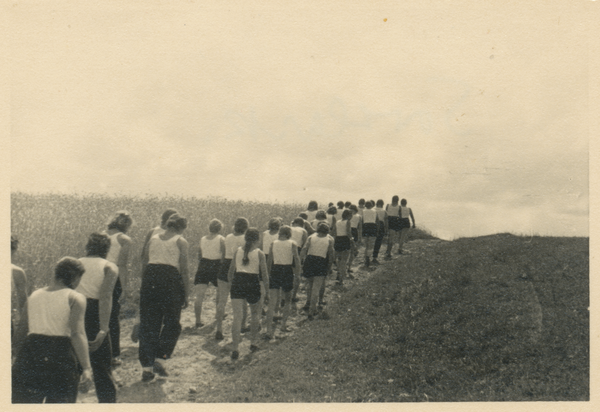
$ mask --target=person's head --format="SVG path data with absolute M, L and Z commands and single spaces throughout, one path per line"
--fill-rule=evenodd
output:
M 174 208 L 169 208 L 163 212 L 161 219 L 161 227 L 166 228 L 166 226 L 165 226 L 169 218 L 174 214 L 178 213 L 177 210 L 173 209 Z
M 376 203 L 376 205 L 378 208 L 382 208 L 384 205 L 384 201 L 382 199 L 378 199 Z
M 268 223 L 268 227 L 269 231 L 278 231 L 281 225 L 279 218 L 271 218 Z
M 318 209 L 318 205 L 317 201 L 311 200 L 308 204 L 307 210 L 310 211 L 316 211 Z
M 353 204 L 349 201 L 347 201 L 344 203 L 344 207 L 348 209 Z
M 392 204 L 394 204 L 394 205 L 398 204 L 399 198 L 397 195 L 394 195 L 392 198 Z
M 72 257 L 64 257 L 58 261 L 55 267 L 54 274 L 55 272 L 55 279 L 64 285 L 74 290 L 78 285 L 81 278 L 85 271 L 84 265 L 77 259 Z
M 407 205 L 407 201 L 406 199 L 402 199 L 401 202 L 401 206 L 405 206 Z
M 329 208 L 335 205 L 334 204 L 333 202 L 329 202 L 328 204 L 328 208 Z
M 372 209 L 374 205 L 374 203 L 370 200 L 366 202 L 365 207 L 368 209 Z
M 317 234 L 324 235 L 330 234 L 329 233 L 329 226 L 327 223 L 323 222 L 321 223 L 319 223 L 316 230 Z
M 11 255 L 15 253 L 17 251 L 19 242 L 17 237 L 13 235 L 11 235 Z
M 101 258 L 105 258 L 110 248 L 111 244 L 110 239 L 107 235 L 102 233 L 94 232 L 89 236 L 88 241 L 86 245 L 86 256 L 97 256 Z
M 337 204 L 337 208 L 339 209 L 343 209 L 344 207 L 344 202 L 342 201 L 338 201 Z
M 351 210 L 347 209 L 343 211 L 342 216 L 342 220 L 347 220 L 351 219 L 353 214 Z
M 366 199 L 362 198 L 360 199 L 359 199 L 358 203 L 358 207 L 365 207 L 365 200 Z
M 248 229 L 249 225 L 249 223 L 247 219 L 243 217 L 239 217 L 235 220 L 233 229 L 235 234 L 241 234 L 245 233 Z
M 283 225 L 279 230 L 279 237 L 281 238 L 290 239 L 292 234 L 292 232 L 290 226 L 286 225 Z
M 171 229 L 177 233 L 182 233 L 187 227 L 187 219 L 177 213 L 171 215 L 168 220 L 167 219 L 166 226 L 167 230 Z
M 209 224 L 209 231 L 211 234 L 215 234 L 219 233 L 222 229 L 223 224 L 222 223 L 220 220 L 216 219 L 212 219 Z
M 259 232 L 257 228 L 250 228 L 246 231 L 245 236 L 244 255 L 242 261 L 243 265 L 247 265 L 249 263 L 249 259 L 248 254 L 254 245 L 259 241 L 260 237 Z
M 299 214 L 299 218 L 300 217 L 305 220 L 309 219 L 308 218 L 308 215 L 305 213 L 303 212 Z
M 337 208 L 333 205 L 329 207 L 327 211 L 327 214 L 334 215 L 338 214 L 337 213 Z
M 324 210 L 320 210 L 316 212 L 315 219 L 319 220 L 323 220 L 327 219 L 326 212 Z
M 110 219 L 107 226 L 109 230 L 111 229 L 115 229 L 123 233 L 127 232 L 133 223 L 133 221 L 128 211 L 119 211 L 114 214 Z
M 350 205 L 349 209 L 351 210 L 353 214 L 357 214 L 358 212 L 358 207 L 355 205 Z
M 300 217 L 298 217 L 294 219 L 292 223 L 292 226 L 299 227 L 303 227 L 304 225 L 304 219 Z

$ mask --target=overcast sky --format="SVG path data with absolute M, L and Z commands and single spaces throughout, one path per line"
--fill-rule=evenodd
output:
M 407 198 L 419 224 L 446 238 L 502 232 L 588 236 L 588 171 L 588 39 L 585 1 L 554 7 L 552 2 L 502 5 L 450 2 L 345 2 L 327 6 L 322 1 L 268 2 L 263 7 L 247 2 L 121 2 L 92 2 L 19 2 L 12 8 L 11 135 L 11 191 L 105 192 L 119 194 L 163 193 L 277 201 L 357 201 L 360 197 L 389 200 L 394 194 Z

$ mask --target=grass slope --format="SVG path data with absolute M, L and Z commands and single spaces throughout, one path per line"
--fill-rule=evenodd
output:
M 589 401 L 589 258 L 587 238 L 527 238 L 501 234 L 487 237 L 461 239 L 450 242 L 423 240 L 412 241 L 406 246 L 410 253 L 379 269 L 370 281 L 345 293 L 338 303 L 329 309 L 328 319 L 309 322 L 292 337 L 248 364 L 222 367 L 222 380 L 197 391 L 196 400 L 203 402 L 340 402 L 491 401 Z

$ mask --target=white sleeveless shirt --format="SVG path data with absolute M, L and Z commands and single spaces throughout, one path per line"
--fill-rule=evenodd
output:
M 302 241 L 304 237 L 304 233 L 307 233 L 305 229 L 301 227 L 297 226 L 292 226 L 291 229 L 292 233 L 291 240 L 295 242 L 298 247 L 302 247 L 303 246 L 303 242 Z
M 221 245 L 221 241 L 224 240 L 223 236 L 217 235 L 212 239 L 208 239 L 208 236 L 202 237 L 200 241 L 200 247 L 202 254 L 202 258 L 212 260 L 220 260 L 222 257 Z
M 401 206 L 400 209 L 400 214 L 401 218 L 409 218 L 410 214 L 410 208 L 405 206 Z
M 167 240 L 162 240 L 159 235 L 155 235 L 150 239 L 149 246 L 149 264 L 159 264 L 175 266 L 179 270 L 179 264 L 180 250 L 177 242 L 181 235 L 175 235 Z
M 244 234 L 238 235 L 230 234 L 225 238 L 225 242 L 226 250 L 225 259 L 233 259 L 234 254 L 237 249 L 245 245 L 245 238 Z
M 362 218 L 361 217 L 358 213 L 356 214 L 354 214 L 351 220 L 351 228 L 358 228 L 358 225 Z
M 39 334 L 49 336 L 71 336 L 71 330 L 69 326 L 69 321 L 71 309 L 69 302 L 69 297 L 77 292 L 72 289 L 68 288 L 52 291 L 48 291 L 47 288 L 39 289 L 32 293 L 27 302 L 29 330 L 28 334 Z
M 243 265 L 244 250 L 241 246 L 237 251 L 236 258 L 236 272 L 239 272 L 251 274 L 259 274 L 260 272 L 259 249 L 257 248 L 248 254 L 249 261 L 247 265 Z
M 79 259 L 85 268 L 85 271 L 78 286 L 77 286 L 76 291 L 82 294 L 87 298 L 92 299 L 100 299 L 100 290 L 105 278 L 105 273 L 104 271 L 106 266 L 109 262 L 105 259 L 97 257 L 84 257 Z
M 309 237 L 310 241 L 310 246 L 307 252 L 308 255 L 320 256 L 321 257 L 326 258 L 330 243 L 330 236 L 319 237 L 316 233 Z
M 118 260 L 121 248 L 121 245 L 118 240 L 118 236 L 122 233 L 121 232 L 117 232 L 112 235 L 108 235 L 111 243 L 111 245 L 108 253 L 106 259 L 111 262 L 115 264 L 118 264 Z
M 363 214 L 363 223 L 376 223 L 377 213 L 374 209 L 370 208 L 372 209 L 364 209 Z
M 399 215 L 400 206 L 398 205 L 394 206 L 390 204 L 388 204 L 386 208 L 387 214 L 388 212 L 388 217 L 398 217 Z
M 293 262 L 293 248 L 297 247 L 293 241 L 288 239 L 289 240 L 275 240 L 272 245 L 273 249 L 273 263 L 279 265 L 291 265 Z
M 348 236 L 347 229 L 347 220 L 341 220 L 336 222 L 336 235 L 339 236 Z
M 278 239 L 278 233 L 271 235 L 269 230 L 267 230 L 263 232 L 262 250 L 265 254 L 269 255 L 270 247 L 273 242 Z
M 384 222 L 384 221 L 387 216 L 387 212 L 382 208 L 375 208 L 375 210 L 377 214 L 380 221 L 380 222 Z

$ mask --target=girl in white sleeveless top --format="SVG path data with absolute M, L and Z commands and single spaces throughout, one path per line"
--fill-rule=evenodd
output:
M 403 245 L 406 241 L 408 237 L 409 231 L 411 226 L 409 218 L 412 220 L 412 227 L 415 228 L 415 220 L 411 208 L 407 207 L 407 203 L 406 199 L 402 199 L 400 209 L 400 226 L 401 228 L 398 253 L 401 254 L 403 253 Z
M 373 245 L 378 232 L 378 216 L 376 210 L 373 209 L 374 204 L 370 200 L 366 202 L 362 217 L 362 233 L 365 240 L 365 250 L 364 255 L 365 261 L 365 265 L 367 268 L 370 264 L 370 256 Z
M 140 294 L 140 306 L 139 357 L 142 368 L 142 382 L 152 381 L 156 373 L 162 376 L 168 376 L 165 367 L 166 360 L 171 357 L 181 331 L 180 317 L 182 309 L 186 308 L 188 304 L 189 288 L 188 253 L 189 245 L 182 235 L 187 226 L 187 220 L 176 213 L 168 218 L 165 234 L 156 234 L 151 238 L 141 264 L 145 267 Z
M 341 220 L 341 216 L 337 216 L 337 208 L 334 206 L 330 206 L 332 207 L 329 207 L 326 214 L 327 220 L 327 222 L 330 228 L 330 234 L 335 238 L 337 235 L 336 229 L 337 225 L 336 224 L 338 219 Z
M 347 274 L 347 269 L 350 255 L 352 248 L 353 241 L 351 237 L 351 224 L 352 212 L 349 210 L 345 210 L 342 214 L 341 219 L 337 222 L 336 227 L 337 236 L 336 237 L 334 246 L 338 271 L 338 284 L 342 286 Z
M 307 299 L 309 320 L 312 320 L 317 310 L 317 303 L 321 287 L 331 267 L 334 252 L 333 245 L 333 240 L 329 235 L 329 226 L 325 223 L 320 223 L 317 229 L 317 232 L 309 237 L 301 253 L 301 257 L 304 261 L 303 270 L 303 276 L 308 279 L 307 290 Z
M 196 286 L 196 298 L 194 308 L 195 309 L 196 329 L 205 326 L 201 321 L 201 315 L 204 296 L 210 282 L 216 287 L 218 286 L 218 277 L 226 254 L 225 238 L 219 234 L 222 228 L 222 223 L 217 219 L 213 219 L 209 224 L 209 229 L 210 235 L 201 238 L 199 248 L 199 263 L 194 282 Z M 216 308 L 219 304 L 219 295 L 217 292 L 216 297 Z
M 229 298 L 230 290 L 230 283 L 228 278 L 228 274 L 235 251 L 237 251 L 239 247 L 243 247 L 245 243 L 245 239 L 244 235 L 248 228 L 249 224 L 247 219 L 243 217 L 236 218 L 233 228 L 233 233 L 227 235 L 225 239 L 225 258 L 218 277 L 218 300 L 216 314 L 216 333 L 215 338 L 220 341 L 224 339 L 222 325 L 225 314 L 225 310 L 226 304 Z
M 72 289 L 79 283 L 84 270 L 83 265 L 75 258 L 65 257 L 56 264 L 54 277 L 50 286 L 36 291 L 28 298 L 23 315 L 23 321 L 17 330 L 15 344 L 19 350 L 12 372 L 12 403 L 76 403 L 79 384 L 87 388 L 91 384 L 92 374 L 84 322 L 86 307 L 86 298 Z M 78 361 L 84 370 L 80 380 Z
M 399 240 L 400 233 L 401 229 L 400 218 L 399 212 L 400 213 L 399 197 L 396 194 L 392 199 L 392 203 L 386 206 L 386 211 L 388 215 L 388 242 L 387 246 L 385 259 L 391 259 L 391 253 L 394 243 Z
M 375 211 L 377 212 L 378 222 L 377 236 L 375 240 L 373 254 L 373 263 L 378 264 L 377 258 L 381 247 L 382 242 L 384 237 L 388 231 L 388 218 L 387 213 L 383 207 L 385 202 L 381 199 L 377 200 Z
M 111 242 L 111 246 L 106 259 L 118 266 L 118 278 L 113 293 L 113 298 L 111 316 L 109 325 L 113 359 L 112 362 L 113 366 L 117 366 L 121 364 L 120 355 L 120 327 L 119 318 L 121 305 L 120 300 L 123 290 L 126 292 L 126 296 L 130 296 L 128 262 L 128 257 L 132 242 L 131 238 L 126 234 L 133 222 L 130 214 L 126 211 L 118 211 L 109 222 L 106 232 Z
M 247 301 L 251 311 L 251 341 L 250 352 L 258 350 L 257 341 L 258 337 L 261 299 L 269 285 L 269 276 L 264 253 L 258 248 L 260 241 L 259 231 L 255 228 L 249 228 L 245 234 L 245 246 L 236 250 L 228 274 L 231 286 L 230 292 L 233 311 L 232 333 L 233 343 L 232 341 L 233 350 L 231 355 L 232 361 L 239 358 L 239 344 L 241 340 L 241 331 L 243 311 L 243 303 Z
M 284 302 L 281 329 L 284 333 L 288 331 L 286 326 L 290 311 L 292 291 L 295 283 L 295 278 L 300 277 L 300 260 L 297 245 L 291 239 L 292 231 L 290 227 L 286 225 L 280 228 L 278 239 L 273 242 L 271 246 L 267 261 L 267 266 L 269 273 L 269 302 L 266 321 L 267 327 L 267 338 L 272 339 L 274 326 L 273 319 L 276 305 L 279 299 L 279 290 L 283 293 Z

